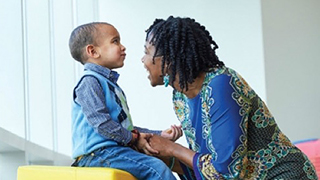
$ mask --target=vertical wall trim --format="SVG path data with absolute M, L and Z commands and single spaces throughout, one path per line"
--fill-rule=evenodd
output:
M 77 21 L 77 13 L 78 15 L 77 10 L 77 0 L 72 0 L 72 25 L 74 29 L 76 27 L 78 22 Z
M 23 76 L 24 96 L 24 106 L 25 134 L 25 138 L 26 140 L 30 140 L 30 121 L 29 102 L 29 88 L 28 63 L 28 46 L 27 41 L 28 43 L 27 30 L 27 13 L 26 0 L 21 0 L 21 12 L 22 32 L 22 37 L 23 57 L 23 72 L 24 78 Z
M 99 21 L 99 0 L 93 0 L 93 14 L 94 18 L 93 16 L 94 20 L 95 21 Z
M 77 0 L 72 0 L 72 24 L 74 29 L 78 24 L 78 10 L 77 6 L 78 6 Z M 74 83 L 76 83 L 78 78 L 79 70 L 78 62 L 74 61 L 73 60 L 74 76 Z
M 262 43 L 261 47 L 262 49 L 261 53 L 262 52 L 263 65 L 264 85 L 264 93 L 265 94 L 261 95 L 265 97 L 265 100 L 264 100 L 266 104 L 268 104 L 268 100 L 267 85 L 267 75 L 266 70 L 267 72 L 266 63 L 265 49 L 264 36 L 264 29 L 263 25 L 264 21 L 263 15 L 264 16 L 263 12 L 263 8 L 262 5 L 263 7 L 262 1 L 259 1 L 260 10 L 260 14 L 261 30 L 262 39 Z
M 53 137 L 52 135 L 53 141 L 53 150 L 57 152 L 58 146 L 58 136 L 57 115 L 57 111 L 56 84 L 56 75 L 55 56 L 55 44 L 54 37 L 55 39 L 54 24 L 54 13 L 53 0 L 49 0 L 48 8 L 49 16 L 49 37 L 50 61 L 51 69 L 50 67 L 51 85 L 51 94 L 52 122 L 52 127 Z

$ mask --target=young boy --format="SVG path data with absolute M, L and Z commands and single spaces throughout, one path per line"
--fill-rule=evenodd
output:
M 150 147 L 148 140 L 153 134 L 158 134 L 174 141 L 182 135 L 181 127 L 173 126 L 167 131 L 153 131 L 146 129 L 133 126 L 131 118 L 124 93 L 117 83 L 119 74 L 111 69 L 119 68 L 124 65 L 124 60 L 126 55 L 125 48 L 120 42 L 120 36 L 117 30 L 110 24 L 97 22 L 82 25 L 73 30 L 70 37 L 69 46 L 72 57 L 84 65 L 84 73 L 75 87 L 73 97 L 72 124 L 73 156 L 76 160 L 73 166 L 106 167 L 121 169 L 130 173 L 138 179 L 164 179 L 166 180 L 175 179 L 170 169 L 160 159 L 145 154 L 156 154 L 157 152 Z

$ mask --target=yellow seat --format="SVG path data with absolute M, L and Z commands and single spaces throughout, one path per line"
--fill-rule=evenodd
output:
M 18 169 L 17 180 L 138 180 L 129 173 L 125 171 L 117 169 L 101 167 L 80 167 L 58 166 L 35 166 L 20 166 Z

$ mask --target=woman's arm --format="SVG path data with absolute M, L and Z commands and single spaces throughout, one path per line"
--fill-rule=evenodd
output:
M 157 135 L 153 135 L 149 140 L 149 142 L 152 148 L 160 152 L 158 153 L 160 154 L 156 154 L 157 156 L 164 157 L 174 157 L 189 167 L 193 169 L 193 157 L 195 154 L 195 152 L 177 143 L 175 143 L 167 139 Z M 179 169 L 182 169 L 180 168 L 176 167 Z M 177 164 L 179 163 L 174 163 Z
M 182 167 L 180 166 L 180 162 L 177 158 L 173 157 L 162 157 L 158 156 L 158 158 L 162 160 L 169 168 L 171 168 L 172 171 L 177 173 L 180 174 L 184 174 Z

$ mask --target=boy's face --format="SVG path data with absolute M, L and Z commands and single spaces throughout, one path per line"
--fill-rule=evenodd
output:
M 96 41 L 97 45 L 96 50 L 100 55 L 96 62 L 97 63 L 102 66 L 106 67 L 110 69 L 121 68 L 124 64 L 124 60 L 126 56 L 125 52 L 126 48 L 120 43 L 120 36 L 118 32 L 113 26 L 109 25 L 101 25 L 98 27 L 99 31 L 96 36 Z

